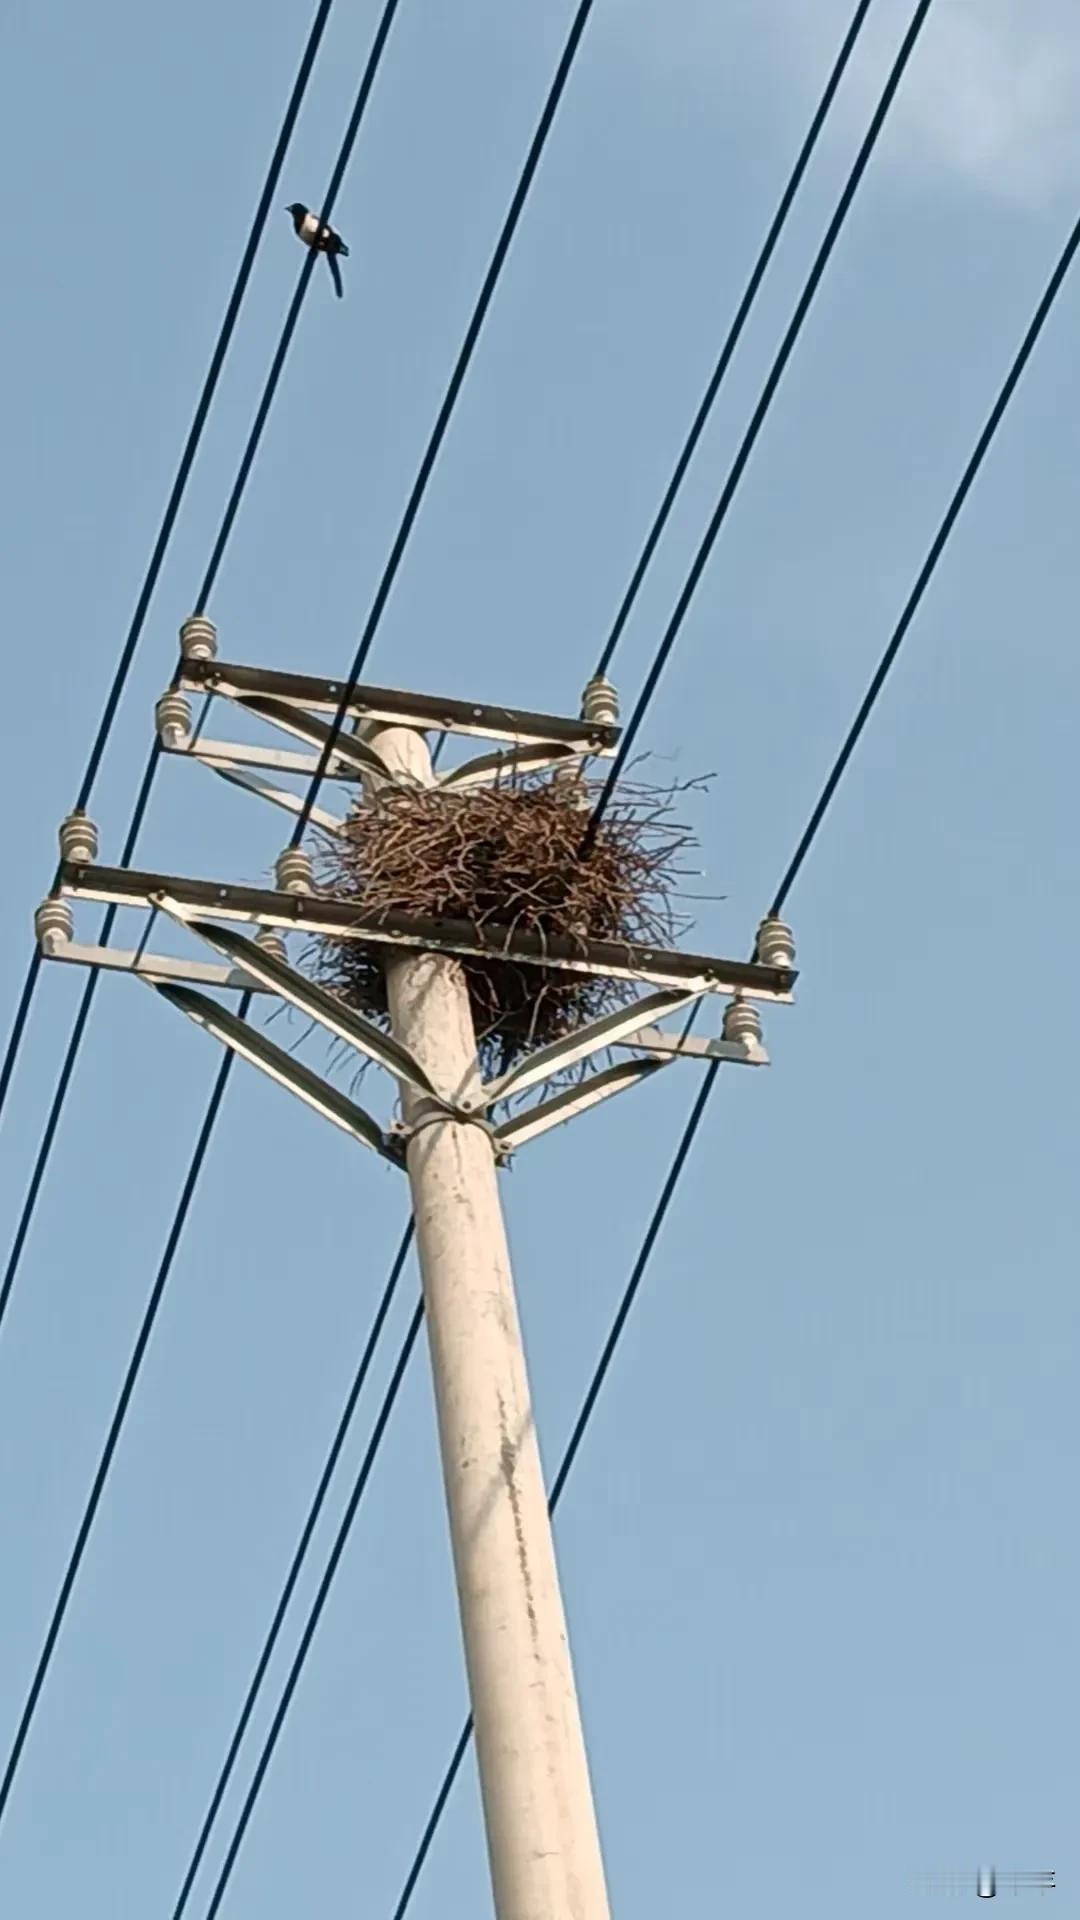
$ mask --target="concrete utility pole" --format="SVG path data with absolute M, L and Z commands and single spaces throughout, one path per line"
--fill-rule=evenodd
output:
M 406 1162 L 413 1203 L 446 1493 L 497 1920 L 607 1920 L 608 1899 L 499 1194 L 493 1138 L 484 1127 L 455 1120 L 403 1084 L 404 1119 L 409 1131 Z M 385 962 L 393 1030 L 447 1101 L 457 1102 L 478 1083 L 476 1041 L 461 963 L 449 954 L 421 953 Z M 431 784 L 431 762 L 424 736 L 407 728 L 387 728 L 365 735 L 389 770 Z
M 790 930 L 773 917 L 760 923 L 753 962 L 525 928 L 362 908 L 362 903 L 318 888 L 307 850 L 291 844 L 277 857 L 273 889 L 98 865 L 98 830 L 79 812 L 60 825 L 61 877 L 34 919 L 43 954 L 69 964 L 123 970 L 348 1136 L 407 1172 L 414 1209 L 443 1467 L 497 1920 L 608 1920 L 609 1907 L 497 1184 L 497 1167 L 535 1138 L 681 1060 L 767 1066 L 756 1002 L 789 1002 L 796 975 Z M 614 756 L 619 736 L 614 690 L 602 678 L 589 682 L 576 719 L 366 685 L 346 689 L 351 731 L 339 731 L 340 682 L 218 661 L 214 626 L 199 614 L 181 628 L 182 672 L 155 708 L 160 744 L 295 817 L 303 802 L 269 775 L 375 791 L 391 782 L 418 782 L 452 795 L 499 782 L 507 768 L 559 778 L 592 759 Z M 483 1081 L 462 961 L 468 958 L 646 988 Z M 394 1077 L 401 1092 L 402 1122 L 388 1126 L 226 1004 L 234 993 L 273 996 Z M 392 1032 L 289 964 L 288 934 L 355 943 L 382 957 Z M 143 908 L 217 955 L 214 961 L 76 942 L 72 901 Z M 192 724 L 191 694 L 222 700 L 286 736 L 288 748 L 212 737 Z M 661 1022 L 714 995 L 726 1003 L 719 1037 L 666 1030 Z M 432 730 L 497 747 L 435 774 L 426 736 Z M 349 835 L 349 817 L 313 804 L 306 817 L 325 836 Z M 566 1084 L 566 1070 L 613 1052 L 626 1056 Z

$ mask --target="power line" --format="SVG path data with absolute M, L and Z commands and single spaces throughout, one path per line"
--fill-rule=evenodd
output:
M 3 1324 L 49 1160 L 100 977 L 99 969 L 93 968 L 88 974 L 41 1137 L 0 1287 L 0 1329 Z M 132 820 L 121 856 L 121 865 L 128 866 L 148 802 L 160 749 L 157 741 L 145 768 Z M 107 944 L 119 908 L 110 905 L 103 920 L 100 933 L 100 944 Z
M 127 1411 L 158 1312 L 235 1056 L 228 1051 L 221 1061 L 179 1201 L 104 1444 L 85 1509 L 67 1565 L 26 1701 L 0 1784 L 0 1823 L 4 1816 L 24 1747 L 101 1499 Z M 241 1018 L 245 1017 L 252 997 L 245 993 L 240 1004 Z
M 867 166 L 906 67 L 928 15 L 932 0 L 919 0 L 859 150 L 718 501 L 646 677 L 582 840 L 582 855 L 589 851 L 654 695 L 665 666 L 737 490 Z
M 549 1511 L 554 1515 L 655 1244 L 691 1148 L 720 1063 L 713 1060 L 709 1066 L 694 1104 L 689 1122 L 675 1154 L 656 1207 L 591 1380 L 554 1481 L 549 1500 Z M 466 1719 L 443 1778 L 392 1920 L 401 1920 L 409 1904 L 443 1812 L 471 1739 L 473 1724 L 471 1713 Z
M 604 675 L 613 657 L 730 364 L 846 68 L 873 0 L 859 1 L 733 319 L 713 371 L 597 663 L 596 675 Z
M 305 262 L 245 450 L 200 591 L 197 606 L 202 611 L 209 599 L 246 485 L 296 325 L 316 256 L 313 251 Z M 328 225 L 350 160 L 400 0 L 386 0 L 319 216 L 322 225 Z
M 1078 223 L 1058 268 L 1024 344 L 1019 361 L 1012 371 L 979 444 L 940 532 L 930 559 L 924 568 L 916 592 L 905 611 L 901 625 L 890 644 L 890 648 L 881 666 L 842 754 L 830 777 L 830 783 L 812 821 L 812 830 L 804 839 L 777 896 L 780 902 L 792 883 L 837 784 L 900 644 L 957 516 L 1018 379 L 1080 240 L 1080 223 Z M 552 1493 L 552 1507 L 558 1500 L 595 1402 L 649 1255 L 691 1146 L 714 1082 L 717 1068 L 714 1062 L 709 1070 L 679 1148 L 644 1247 L 603 1354 Z M 286 1693 L 276 1716 L 269 1747 L 264 1752 L 256 1778 L 245 1805 L 241 1826 L 233 1841 L 210 1911 L 209 1920 L 216 1914 L 258 1791 L 296 1683 L 301 1667 L 344 1544 L 344 1536 L 340 1535 L 320 1590 L 316 1611 L 309 1623 L 292 1671 Z M 350 1525 L 388 1418 L 393 1395 L 397 1390 L 419 1326 L 420 1311 L 417 1307 L 410 1329 L 407 1348 L 400 1354 L 388 1401 L 384 1406 L 371 1441 L 362 1471 L 363 1479 L 358 1485 L 347 1518 Z M 209 1114 L 199 1146 L 205 1151 L 204 1139 L 208 1139 L 212 1118 Z M 222 1093 L 231 1056 L 227 1056 L 219 1080 Z M 0 1799 L 0 1815 L 4 1808 L 9 1781 L 5 1779 L 3 1795 Z M 467 1732 L 459 1746 L 462 1754 L 467 1743 Z M 185 1208 L 190 1199 L 190 1191 L 186 1190 Z M 130 1370 L 125 1390 L 130 1392 Z M 215 1087 L 215 1097 L 220 1102 L 220 1092 Z M 189 1186 L 193 1189 L 193 1177 L 189 1175 Z M 149 1330 L 144 1327 L 145 1338 L 149 1338 Z M 96 1489 L 102 1477 L 100 1471 Z
M 394 546 L 362 645 L 364 658 L 372 643 L 378 619 L 400 562 L 440 445 L 466 374 L 493 293 L 536 170 L 594 0 L 581 0 L 522 172 L 471 322 L 416 483 Z M 127 1406 L 134 1386 L 167 1275 L 167 1266 L 163 1275 L 159 1273 L 114 1420 L 87 1510 L 80 1528 L 75 1547 L 25 1708 L 0 1794 L 0 1815 L 1 1819 L 39 1694 L 41 1690 L 97 1507 Z M 207 1149 L 228 1076 L 228 1070 L 233 1056 L 228 1054 L 214 1089 L 191 1167 L 182 1192 L 180 1207 L 169 1238 L 169 1264 L 172 1257 L 182 1224 L 201 1163 Z M 148 794 L 157 755 L 156 751 L 151 754 L 139 799 Z M 397 5 L 397 0 L 389 0 L 382 22 L 386 25 Z M 307 802 L 308 808 L 313 803 L 320 776 L 316 774 Z M 88 981 L 85 999 L 90 1001 L 96 973 Z M 327 220 L 332 203 L 329 194 L 321 218 Z M 229 1858 L 233 1860 L 241 1839 L 237 1835 Z M 349 130 L 355 136 L 359 116 L 355 114 Z M 339 734 L 344 714 L 344 704 L 337 717 Z M 34 1196 L 40 1183 L 40 1175 L 35 1168 Z M 70 1075 L 70 1066 L 65 1062 L 65 1088 Z M 354 668 L 354 678 L 364 661 L 358 655 L 358 663 Z M 56 1128 L 54 1120 L 48 1135 L 49 1145 Z M 129 847 L 137 829 L 134 823 L 129 835 Z M 25 1227 L 21 1227 L 20 1248 L 25 1238 Z M 215 1896 L 217 1902 L 223 1889 L 223 1882 Z M 376 59 L 379 40 L 370 58 Z M 313 254 L 304 266 L 310 271 Z M 10 1295 L 11 1275 L 6 1289 Z M 244 1012 L 249 999 L 244 996 Z M 418 1327 L 420 1312 L 418 1307 L 416 1324 Z M 125 850 L 125 864 L 129 855 Z
M 1071 265 L 1080 242 L 1079 218 L 1060 256 L 1013 363 L 986 422 L 872 680 L 818 798 L 807 825 L 776 892 L 771 912 L 780 914 L 820 827 L 897 655 L 985 457 Z
M 276 1644 L 312 1539 L 369 1370 L 371 1362 L 412 1243 L 414 1230 L 411 1219 L 404 1231 L 382 1295 L 268 1631 L 206 1813 L 171 1919 L 182 1919 Z
M 290 843 L 299 844 L 345 718 L 353 691 L 374 640 L 407 541 L 432 472 L 522 208 L 590 10 L 591 0 L 578 10 L 516 192 L 494 252 L 474 313 L 384 572 L 328 737 Z M 868 9 L 869 0 L 857 8 L 719 360 L 654 525 L 598 670 L 608 663 L 716 395 Z M 243 1837 L 303 1661 L 301 1651 L 260 1761 L 207 1918 L 213 1920 Z M 174 1920 L 180 1919 L 246 1728 L 268 1656 L 264 1651 L 258 1678 L 249 1693 L 189 1871 Z M 593 1399 L 598 1391 L 663 1214 L 655 1220 L 637 1275 L 594 1382 Z M 591 1411 L 591 1400 L 584 1410 L 552 1497 L 557 1500 Z M 468 1727 L 455 1754 L 455 1772 L 468 1741 Z M 899 60 L 891 85 L 894 90 L 904 66 Z M 316 1621 L 312 1619 L 303 1646 L 309 1645 Z M 300 1568 L 294 1560 L 289 1592 Z M 365 1483 L 370 1464 L 366 1459 L 363 1471 Z M 819 277 L 828 254 L 819 261 Z M 909 34 L 908 53 L 915 36 Z
M 779 913 L 820 829 L 827 810 L 951 534 L 1080 244 L 1080 217 L 1073 228 L 935 536 L 913 588 L 774 897 L 773 913 Z M 672 1162 L 553 1484 L 550 1505 L 553 1512 L 563 1491 L 675 1191 L 683 1173 L 715 1084 L 721 1062 L 711 1061 L 674 1153 Z M 392 1919 L 403 1920 L 472 1735 L 471 1717 L 466 1720 L 442 1780 Z
M 201 611 L 205 606 L 225 552 L 296 327 L 316 259 L 314 251 L 306 254 L 204 577 L 197 604 Z M 23 1251 L 100 977 L 94 968 L 86 981 L 31 1175 L 0 1289 L 0 1327 L 3 1321 Z M 323 205 L 322 220 L 327 223 L 349 162 L 366 106 L 400 0 L 387 0 L 369 55 Z M 133 855 L 149 803 L 162 749 L 156 738 L 149 752 L 119 863 L 127 867 Z M 19 1019 L 24 1022 L 42 956 L 37 949 L 20 1004 Z M 112 904 L 103 917 L 98 944 L 108 945 L 119 908 Z
M 234 1056 L 228 1053 L 216 1079 L 133 1353 L 19 1724 L 0 1787 L 1 1822 L 100 1501 L 201 1168 L 210 1143 Z M 60 1075 L 0 1295 L 0 1320 L 6 1307 L 99 978 L 96 968 L 90 973 Z M 399 0 L 388 0 L 366 66 L 322 215 L 327 218 L 350 156 L 378 64 Z M 149 797 L 160 750 L 156 741 L 147 763 L 121 862 L 128 864 Z M 265 391 L 241 469 L 245 480 L 268 409 Z M 305 260 L 289 317 L 293 325 L 315 260 L 313 253 Z M 117 911 L 110 908 L 102 927 L 102 940 L 106 941 Z M 276 384 L 284 357 L 280 349 L 270 373 Z M 242 996 L 240 1018 L 246 1017 L 251 995 Z M 229 505 L 234 518 L 238 493 L 235 487 Z
M 1078 220 L 943 521 L 897 629 L 891 640 L 844 749 L 810 821 L 815 833 L 848 758 L 942 552 L 1080 242 L 1080 224 Z M 656 1242 L 690 1154 L 716 1080 L 720 1063 L 710 1063 L 681 1137 L 641 1247 L 573 1429 L 550 1495 L 552 1512 L 561 1497 Z M 241 1815 L 207 1918 L 214 1920 L 285 1717 L 363 1489 L 390 1409 L 385 1402 L 352 1499 L 324 1577 Z M 469 1742 L 472 1720 L 465 1721 L 393 1919 L 402 1920 Z M 392 1404 L 419 1327 L 420 1311 L 418 1307 L 395 1369 L 389 1400 Z M 780 907 L 799 867 L 793 862 L 776 896 Z M 803 834 L 797 862 L 805 858 L 811 841 Z
M 355 655 L 353 663 L 290 841 L 293 848 L 300 844 L 347 715 L 350 701 L 374 641 L 379 624 L 465 378 L 556 113 L 595 0 L 580 0 L 550 89 L 441 406 Z
M 275 1747 L 357 1511 L 365 1489 L 423 1319 L 422 1301 L 417 1301 L 355 1483 L 277 1709 L 275 1713 L 207 1911 L 206 1920 L 215 1920 Z
M 78 793 L 75 809 L 84 809 L 88 804 L 187 486 L 231 340 L 282 168 L 334 0 L 320 0 L 297 72 L 237 274 L 132 617 Z M 40 968 L 41 952 L 35 947 L 19 1001 L 0 1074 L 0 1110 L 2 1114 Z
M 604 673 L 611 660 L 735 350 L 872 1 L 860 0 L 831 72 L 700 405 L 607 640 L 596 671 Z M 284 363 L 314 260 L 310 254 L 305 263 L 196 604 L 202 610 L 208 601 Z M 96 971 L 87 982 L 59 1079 L 0 1291 L 0 1323 L 10 1294 L 96 988 Z M 121 865 L 128 864 L 135 847 L 160 749 L 155 741 Z M 414 519 L 442 438 L 438 421 L 405 518 Z M 391 554 L 373 613 L 377 625 L 390 590 L 400 553 Z M 336 171 L 321 217 L 328 221 L 341 177 Z M 106 915 L 101 938 L 107 944 L 116 913 L 115 907 Z M 355 119 L 363 109 L 371 68 L 353 111 Z M 35 978 L 41 955 L 36 948 L 33 963 Z M 316 783 L 309 795 L 309 809 L 319 789 Z M 385 15 L 379 35 L 384 38 L 389 22 Z M 461 357 L 472 349 L 467 338 Z
M 577 1418 L 552 1487 L 550 1506 L 553 1513 L 562 1495 L 652 1253 L 687 1162 L 715 1084 L 720 1063 L 712 1062 L 707 1068 Z M 921 597 L 954 526 L 964 499 L 1001 420 L 1080 242 L 1080 224 L 1078 220 L 1051 279 L 940 528 L 919 576 L 918 591 Z M 393 1918 L 402 1920 L 472 1734 L 469 1718 L 458 1739 Z M 242 1817 L 242 1828 L 246 1827 L 317 1624 L 317 1613 L 310 1617 L 288 1682 L 288 1699 L 280 1702 L 268 1747 L 264 1748 Z M 890 664 L 915 611 L 910 601 L 882 659 Z M 412 1327 L 395 1369 L 394 1381 L 399 1384 L 416 1333 Z M 321 1613 L 332 1574 L 329 1566 L 319 1591 L 317 1610 Z M 224 1880 L 228 1879 L 243 1832 L 234 1835 Z M 794 876 L 791 867 L 777 895 L 777 911 Z M 871 686 L 876 699 L 885 678 L 880 665 Z M 371 1447 L 361 1469 L 365 1486 L 373 1459 Z M 225 1883 L 221 1881 L 207 1920 L 213 1920 Z M 347 1525 L 335 1544 L 334 1567 L 339 1561 Z M 347 1522 L 353 1519 L 360 1494 L 354 1489 Z M 820 800 L 812 818 L 819 824 L 824 812 Z M 800 843 L 803 859 L 809 846 L 805 835 Z M 865 724 L 865 699 L 857 725 Z M 830 774 L 831 791 L 840 776 Z

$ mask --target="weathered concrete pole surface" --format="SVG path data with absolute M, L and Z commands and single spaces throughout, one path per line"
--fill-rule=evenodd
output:
M 497 1920 L 608 1920 L 609 1906 L 490 1137 L 479 1126 L 436 1117 L 420 1097 L 403 1088 L 404 1119 L 417 1128 L 407 1147 L 449 1520 Z M 457 1099 L 476 1079 L 476 1041 L 461 967 L 448 955 L 421 954 L 386 962 L 393 1031 L 423 1066 L 440 1094 Z M 365 734 L 392 771 L 429 783 L 432 769 L 425 740 L 410 728 L 373 728 Z

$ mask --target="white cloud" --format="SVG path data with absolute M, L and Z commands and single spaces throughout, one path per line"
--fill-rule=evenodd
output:
M 886 151 L 891 162 L 925 173 L 946 173 L 984 192 L 1024 205 L 1042 206 L 1080 184 L 1080 0 L 936 0 L 892 111 Z M 912 12 L 911 0 L 876 0 L 839 109 L 850 123 L 865 124 Z M 837 33 L 837 9 L 818 0 L 766 0 L 766 10 L 788 14 L 789 44 L 803 68 L 810 55 L 817 70 L 825 72 L 835 39 L 825 36 L 826 23 Z
M 1040 208 L 1080 189 L 1080 0 L 935 0 L 881 138 L 880 161 L 931 181 L 947 178 L 1017 205 Z M 855 0 L 610 0 L 625 37 L 647 52 L 653 84 L 664 75 L 685 103 L 692 97 L 723 113 L 725 91 L 739 85 L 790 119 L 791 96 L 797 93 L 800 113 L 809 114 L 851 18 Z M 865 128 L 913 11 L 915 0 L 874 0 L 834 112 L 847 141 Z

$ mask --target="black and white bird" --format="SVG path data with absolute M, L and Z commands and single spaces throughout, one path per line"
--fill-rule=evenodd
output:
M 302 242 L 310 248 L 325 254 L 338 298 L 343 296 L 343 285 L 338 261 L 339 257 L 347 257 L 349 249 L 339 234 L 301 203 L 293 203 L 286 209 L 291 215 L 295 232 Z

